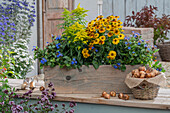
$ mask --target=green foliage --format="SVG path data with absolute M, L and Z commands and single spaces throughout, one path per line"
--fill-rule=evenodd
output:
M 158 41 L 160 44 L 160 42 L 164 43 L 164 41 L 170 39 L 168 38 L 167 37 L 167 33 L 169 32 L 170 24 L 169 25 L 170 21 L 170 15 L 168 15 L 162 14 L 162 17 L 157 17 L 156 13 L 154 12 L 158 11 L 158 8 L 154 6 L 149 5 L 151 6 L 147 7 L 149 6 L 144 6 L 140 11 L 135 13 L 136 12 L 132 11 L 132 16 L 128 15 L 127 17 L 126 15 L 126 19 L 124 23 L 124 26 L 141 27 L 150 27 L 154 28 L 154 35 L 153 40 L 154 38 L 154 43 L 155 45 Z
M 63 16 L 62 14 L 63 19 L 60 19 L 64 21 L 64 23 L 58 25 L 60 29 L 65 29 L 70 26 L 74 24 L 75 22 L 79 22 L 77 23 L 85 25 L 87 21 L 84 19 L 87 15 L 86 12 L 88 12 L 88 10 L 84 10 L 86 9 L 80 7 L 80 3 L 75 10 L 74 8 L 74 10 L 70 11 L 66 9 L 65 8 L 63 14 L 62 12 Z

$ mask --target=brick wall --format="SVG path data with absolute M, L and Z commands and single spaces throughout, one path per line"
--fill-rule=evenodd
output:
M 132 31 L 136 32 L 141 34 L 142 38 L 142 39 L 147 40 L 149 40 L 149 42 L 152 46 L 153 44 L 154 30 L 153 28 L 140 28 L 128 27 L 124 27 L 121 29 L 123 29 L 126 36 L 130 36 L 132 33 Z

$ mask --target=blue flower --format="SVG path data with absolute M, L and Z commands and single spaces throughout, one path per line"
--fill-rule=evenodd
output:
M 138 45 L 141 45 L 140 41 L 139 43 L 138 41 Z
M 36 48 L 36 45 L 35 47 L 34 45 L 32 50 L 33 52 Z
M 148 48 L 148 51 L 150 51 L 150 48 Z
M 143 42 L 144 42 L 144 40 L 140 40 Z
M 57 58 L 62 57 L 64 55 L 60 53 L 57 55 Z
M 91 48 L 94 49 L 94 47 Z
M 158 46 L 154 45 L 155 48 L 158 48 L 156 47 Z
M 132 31 L 132 34 L 136 33 L 134 32 L 136 31 Z
M 98 52 L 97 48 L 95 51 Z
M 62 44 L 59 43 L 57 44 L 56 45 L 57 49 L 61 48 L 58 46 Z
M 74 62 L 74 61 L 72 61 L 71 63 L 73 66 Z
M 128 47 L 129 51 L 131 48 L 132 47 Z
M 159 69 L 159 71 L 162 71 L 162 69 Z
M 147 43 L 146 45 L 145 43 L 144 47 L 148 47 Z
M 116 69 L 118 68 L 116 65 L 112 66 Z
M 132 53 L 133 54 L 135 54 L 134 50 Z
M 125 44 L 128 44 L 128 42 L 125 42 Z
M 48 61 L 44 58 L 41 59 L 45 62 L 46 62 Z
M 56 40 L 60 40 L 61 38 L 61 36 L 59 34 L 56 38 Z
M 122 63 L 117 63 L 118 66 L 122 65 L 120 64 Z
M 72 66 L 74 64 L 77 64 L 77 62 L 75 58 L 73 58 L 73 60 L 71 62 Z
M 45 42 L 48 44 L 50 42 Z
M 44 60 L 39 61 L 43 64 L 45 63 Z

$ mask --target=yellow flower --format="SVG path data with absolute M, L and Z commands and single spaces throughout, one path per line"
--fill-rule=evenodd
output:
M 122 40 L 123 40 L 125 36 L 123 35 L 125 34 L 119 34 L 119 39 Z
M 95 18 L 94 22 L 97 22 L 97 18 Z
M 100 15 L 96 18 L 99 18 L 101 19 L 105 16 Z
M 114 35 L 118 35 L 120 33 L 119 29 L 115 29 L 114 33 L 116 34 Z
M 98 32 L 97 34 L 96 32 L 94 35 L 94 38 L 98 38 L 99 36 Z
M 82 54 L 88 53 L 89 49 L 88 51 L 86 47 L 85 49 L 82 50 Z
M 82 46 L 78 46 L 78 51 L 81 47 Z
M 115 16 L 115 18 L 119 18 L 119 16 Z
M 101 40 L 99 41 L 99 45 L 101 45 L 105 43 L 105 41 Z
M 117 55 L 115 51 L 111 50 L 113 51 L 110 51 L 107 57 L 108 58 L 112 60 L 115 59 L 116 55 Z
M 101 36 L 98 38 L 102 41 L 105 41 L 106 39 L 106 37 L 105 36 Z
M 109 37 L 113 36 L 113 32 L 110 31 L 108 34 L 108 38 Z
M 100 29 L 98 28 L 102 27 L 102 25 L 98 25 L 97 24 L 96 29 Z
M 108 24 L 108 22 L 103 22 L 103 26 L 107 26 Z
M 83 54 L 84 59 L 85 58 L 87 58 L 91 55 L 88 53 L 87 53 Z
M 110 31 L 109 30 L 111 29 L 111 25 L 107 25 L 106 30 Z
M 90 43 L 90 45 L 94 45 L 95 43 L 95 41 L 93 39 Z
M 95 31 L 95 27 L 93 27 L 89 30 L 91 31 Z
M 94 41 L 94 44 L 99 44 L 99 41 L 101 40 L 97 39 Z
M 116 39 L 113 39 L 112 43 L 116 45 L 119 43 L 119 39 L 118 38 L 114 38 Z
M 105 28 L 104 27 L 100 27 L 99 29 L 99 33 L 104 33 L 105 32 Z

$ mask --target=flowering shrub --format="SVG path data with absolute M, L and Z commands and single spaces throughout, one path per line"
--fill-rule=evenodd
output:
M 32 56 L 30 54 L 29 56 L 28 50 L 29 46 L 28 48 L 28 43 L 27 41 L 22 39 L 18 39 L 16 43 L 15 41 L 13 44 L 13 47 L 11 47 L 11 50 L 15 52 L 15 53 L 12 54 L 14 59 L 15 59 L 15 66 L 14 64 L 15 68 L 14 68 L 15 70 L 14 71 L 20 75 L 21 75 L 21 78 L 24 78 L 28 72 L 32 71 L 34 69 L 33 64 L 35 62 Z
M 169 33 L 170 26 L 169 21 L 170 23 L 170 15 L 167 15 L 163 14 L 162 17 L 157 17 L 157 14 L 156 16 L 155 11 L 158 11 L 157 7 L 149 5 L 151 6 L 147 7 L 149 6 L 144 6 L 140 11 L 135 14 L 134 10 L 133 12 L 132 10 L 132 16 L 128 15 L 127 17 L 126 15 L 126 19 L 124 23 L 124 26 L 142 27 L 153 27 L 154 29 L 154 43 L 155 45 L 157 41 L 159 42 L 163 42 L 164 44 L 164 41 L 168 39 L 167 36 L 168 31 Z
M 78 105 L 74 102 L 70 102 L 69 106 L 67 107 L 63 102 L 62 106 L 62 110 L 59 109 L 59 105 L 58 104 L 54 104 L 52 103 L 52 99 L 54 99 L 56 95 L 55 90 L 52 83 L 49 83 L 49 89 L 44 89 L 46 90 L 42 91 L 42 95 L 39 97 L 37 99 L 36 103 L 29 103 L 29 100 L 32 96 L 32 90 L 28 91 L 24 94 L 21 96 L 14 93 L 14 90 L 16 89 L 12 89 L 8 86 L 7 82 L 8 83 L 7 79 L 0 82 L 4 83 L 2 84 L 4 85 L 0 86 L 0 95 L 0 111 L 3 113 L 47 113 L 51 112 L 60 113 L 74 113 L 74 109 L 73 108 Z M 14 99 L 15 98 L 20 98 L 20 100 L 19 102 Z
M 65 31 L 63 32 L 62 36 L 52 36 L 52 42 L 48 44 L 44 50 L 38 48 L 34 48 L 35 52 L 35 58 L 39 58 L 41 68 L 44 66 L 49 66 L 53 67 L 57 65 L 61 68 L 65 67 L 70 68 L 79 68 L 83 65 L 90 66 L 88 65 L 93 65 L 96 70 L 100 65 L 113 65 L 114 68 L 120 69 L 124 71 L 126 69 L 126 65 L 134 65 L 141 64 L 145 65 L 151 63 L 153 58 L 153 54 L 158 51 L 155 47 L 149 47 L 147 42 L 142 40 L 139 33 L 135 33 L 130 37 L 125 37 L 123 33 L 122 26 L 122 21 L 118 20 L 119 16 L 109 16 L 105 18 L 101 15 L 96 18 L 90 22 L 89 22 L 87 27 L 77 22 L 67 27 L 65 27 Z
M 34 60 L 33 62 L 33 60 L 29 54 L 28 51 L 29 48 L 28 47 L 29 39 L 31 35 L 31 27 L 32 27 L 35 20 L 36 15 L 35 14 L 35 0 L 32 1 L 32 3 L 26 2 L 28 1 L 18 0 L 3 0 L 3 1 L 0 5 L 0 42 L 3 46 L 8 48 L 9 52 L 10 51 L 16 52 L 10 57 L 16 58 L 13 60 L 15 60 L 14 69 L 12 66 L 11 70 L 16 72 L 20 75 L 16 77 L 19 78 L 24 78 L 27 73 L 32 70 Z M 12 78 L 17 78 L 13 76 L 12 76 Z

